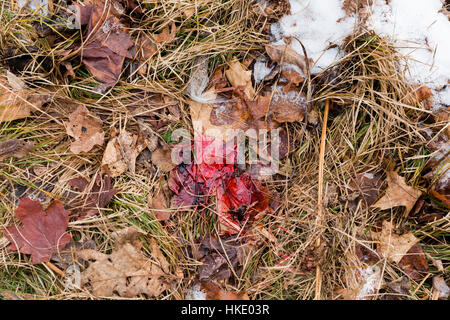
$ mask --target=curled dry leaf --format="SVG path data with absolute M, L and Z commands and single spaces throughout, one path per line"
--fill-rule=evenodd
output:
M 169 219 L 171 215 L 170 211 L 168 209 L 168 194 L 169 192 L 168 187 L 162 179 L 161 184 L 155 191 L 151 192 L 147 195 L 148 204 L 150 209 L 152 213 L 157 219 L 161 221 L 165 221 Z
M 105 208 L 106 206 L 117 192 L 117 190 L 111 188 L 111 180 L 109 175 L 107 172 L 106 174 L 97 176 L 91 189 L 88 191 L 89 182 L 83 178 L 77 178 L 71 179 L 68 183 L 73 192 L 69 192 L 68 198 L 75 198 L 75 201 L 70 205 L 74 206 L 71 215 L 80 218 L 92 216 L 98 213 L 100 209 Z M 81 193 L 82 197 L 78 197 Z
M 450 294 L 450 289 L 443 278 L 440 276 L 434 276 L 432 281 L 434 292 L 432 297 L 436 299 L 440 298 L 444 299 L 448 299 L 448 298 Z
M 265 46 L 266 51 L 270 58 L 277 63 L 281 63 L 281 62 L 295 65 L 300 68 L 304 75 L 308 74 L 307 73 L 307 62 L 304 56 L 299 54 L 293 49 L 288 45 L 269 45 L 271 44 Z
M 119 135 L 112 138 L 108 143 L 104 152 L 102 162 L 102 167 L 110 173 L 111 177 L 115 177 L 120 175 L 128 170 L 133 174 L 135 173 L 136 158 L 145 147 L 143 143 L 138 143 L 138 136 L 131 134 L 124 129 Z
M 29 142 L 25 142 L 21 140 L 17 139 L 7 139 L 9 140 L 1 141 L 0 144 L 0 160 L 10 157 L 14 157 L 21 158 L 25 157 L 32 149 L 34 147 L 34 143 L 30 141 Z
M 387 177 L 388 187 L 386 191 L 384 196 L 376 202 L 373 206 L 382 210 L 384 210 L 399 206 L 405 206 L 405 215 L 408 215 L 411 210 L 419 198 L 422 194 L 422 192 L 413 187 L 407 185 L 404 177 L 399 176 L 395 171 L 391 171 L 387 173 Z
M 242 87 L 244 92 L 248 99 L 252 100 L 255 96 L 255 91 L 252 84 L 251 80 L 251 76 L 252 72 L 245 69 L 243 65 L 239 61 L 235 60 L 229 64 L 229 69 L 225 71 L 225 75 L 233 87 Z
M 85 106 L 81 105 L 69 116 L 69 122 L 65 122 L 67 134 L 76 139 L 71 144 L 70 150 L 74 153 L 77 154 L 90 151 L 95 145 L 102 145 L 104 141 L 104 133 L 102 130 L 102 121 L 89 112 L 89 111 Z
M 153 259 L 152 260 L 145 256 L 141 251 L 141 244 L 136 240 L 137 232 L 133 227 L 130 231 L 122 232 L 117 235 L 115 246 L 111 254 L 106 254 L 93 250 L 82 250 L 77 253 L 77 257 L 90 261 L 89 267 L 81 273 L 81 283 L 83 287 L 89 287 L 94 295 L 100 297 L 111 297 L 117 294 L 121 297 L 125 297 L 132 298 L 144 294 L 149 297 L 155 297 L 159 295 L 169 288 L 170 278 L 167 261 L 161 252 L 156 242 L 152 242 L 150 247 Z
M 409 233 L 405 233 L 401 235 L 397 235 L 394 231 L 394 227 L 392 223 L 384 219 L 382 223 L 382 228 L 381 232 L 372 232 L 372 238 L 378 242 L 377 250 L 383 257 L 395 263 L 399 263 L 402 259 L 414 245 L 420 241 L 413 234 Z
M 56 200 L 52 202 L 45 213 L 39 201 L 34 201 L 27 198 L 23 198 L 19 200 L 19 205 L 15 212 L 16 217 L 22 222 L 23 226 L 10 226 L 3 229 L 5 236 L 11 243 L 8 249 L 14 251 L 18 251 L 24 254 L 30 254 L 32 257 L 32 263 L 36 264 L 49 261 L 51 257 L 66 246 L 70 242 L 71 236 L 66 233 L 69 219 L 69 211 L 66 211 L 62 203 Z

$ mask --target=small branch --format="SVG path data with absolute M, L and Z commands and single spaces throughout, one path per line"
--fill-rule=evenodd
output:
M 321 140 L 320 144 L 319 165 L 318 190 L 318 213 L 316 219 L 316 223 L 319 227 L 319 235 L 316 243 L 316 247 L 320 248 L 321 244 L 322 228 L 323 206 L 322 207 L 323 193 L 323 183 L 324 163 L 324 159 L 326 139 L 326 133 L 328 117 L 329 109 L 329 99 L 325 103 L 324 116 L 322 126 Z M 314 300 L 320 300 L 321 298 L 322 275 L 320 266 L 318 265 L 316 269 L 315 286 L 315 296 Z

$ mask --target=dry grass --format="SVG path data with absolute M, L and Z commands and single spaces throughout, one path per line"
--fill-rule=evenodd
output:
M 391 217 L 421 238 L 424 250 L 434 258 L 442 260 L 445 270 L 449 270 L 450 251 L 446 239 L 450 230 L 448 216 L 432 223 L 419 225 L 401 215 L 399 209 L 381 213 L 360 205 L 356 211 L 350 210 L 342 200 L 349 194 L 349 179 L 359 173 L 382 173 L 394 165 L 415 187 L 426 188 L 422 173 L 426 163 L 425 130 L 433 127 L 422 121 L 427 112 L 416 99 L 413 88 L 406 83 L 398 63 L 401 58 L 385 40 L 368 33 L 349 39 L 345 48 L 346 56 L 334 66 L 311 80 L 314 109 L 320 109 L 326 99 L 334 103 L 327 126 L 324 178 L 325 188 L 323 230 L 316 226 L 320 127 L 298 123 L 286 126 L 294 150 L 285 166 L 292 170 L 293 174 L 270 182 L 269 186 L 280 195 L 280 208 L 273 214 L 265 216 L 261 222 L 277 240 L 272 242 L 260 235 L 259 245 L 249 257 L 240 279 L 227 287 L 247 291 L 252 299 L 310 299 L 314 297 L 315 277 L 314 268 L 319 262 L 322 267 L 322 298 L 339 299 L 338 289 L 347 287 L 352 280 L 351 270 L 358 266 L 354 252 L 355 242 L 370 247 L 370 241 L 364 240 L 364 235 L 384 217 Z M 34 151 L 24 159 L 8 159 L 0 164 L 0 228 L 17 222 L 13 215 L 19 197 L 26 195 L 40 199 L 47 203 L 67 191 L 67 181 L 76 177 L 92 178 L 98 173 L 104 147 L 98 147 L 86 155 L 75 155 L 69 152 L 70 141 L 62 123 L 77 104 L 84 104 L 103 119 L 107 138 L 116 129 L 126 127 L 128 131 L 136 132 L 135 108 L 144 105 L 168 124 L 154 132 L 164 138 L 178 126 L 190 128 L 190 120 L 185 109 L 183 93 L 194 59 L 199 56 L 209 56 L 213 67 L 222 65 L 233 56 L 243 59 L 261 48 L 266 41 L 262 31 L 269 22 L 255 11 L 251 0 L 204 0 L 197 8 L 191 0 L 173 0 L 142 3 L 149 9 L 143 18 L 129 29 L 134 38 L 145 32 L 158 32 L 173 21 L 177 23 L 177 40 L 161 49 L 157 57 L 149 61 L 147 73 L 140 73 L 125 67 L 122 80 L 109 92 L 102 96 L 91 92 L 97 83 L 81 65 L 74 65 L 76 78 L 70 81 L 63 79 L 60 74 L 61 52 L 80 37 L 75 33 L 55 49 L 48 38 L 37 38 L 33 26 L 35 19 L 24 15 L 12 15 L 4 1 L 1 9 L 0 48 L 4 55 L 11 45 L 32 57 L 21 75 L 30 85 L 51 91 L 54 98 L 51 107 L 29 119 L 0 124 L 0 139 L 17 138 L 36 141 Z M 186 278 L 160 299 L 181 299 L 199 263 L 183 254 L 184 248 L 197 242 L 207 232 L 217 232 L 214 214 L 174 210 L 172 219 L 164 226 L 149 214 L 146 195 L 152 192 L 163 174 L 157 170 L 138 165 L 135 177 L 127 174 L 114 179 L 114 187 L 120 191 L 107 208 L 97 216 L 71 222 L 69 227 L 75 239 L 90 238 L 95 240 L 100 251 L 112 249 L 112 232 L 132 224 L 148 233 L 142 240 L 147 244 L 150 238 L 156 238 L 174 268 L 181 267 Z M 66 289 L 64 279 L 44 265 L 31 265 L 29 258 L 6 251 L 7 242 L 0 240 L 0 292 L 13 294 L 20 298 L 82 299 L 92 298 L 88 291 Z M 414 282 L 411 300 L 431 297 L 429 282 L 423 283 Z M 395 280 L 403 274 L 397 267 L 381 260 L 386 280 Z M 181 111 L 179 121 L 174 121 L 167 109 L 175 101 Z M 171 96 L 170 102 L 154 103 L 154 97 L 160 94 Z M 187 19 L 181 12 L 195 8 L 194 14 Z M 324 246 L 316 249 L 315 242 L 320 235 Z M 33 173 L 37 165 L 41 174 Z M 437 270 L 430 267 L 430 275 Z M 34 53 L 30 46 L 38 48 Z

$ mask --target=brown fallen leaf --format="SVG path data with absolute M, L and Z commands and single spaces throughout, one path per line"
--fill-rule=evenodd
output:
M 297 89 L 295 87 L 290 89 L 288 92 L 284 92 L 284 90 L 277 87 L 273 95 L 272 100 L 270 104 L 270 111 L 272 114 L 274 120 L 280 123 L 289 122 L 301 122 L 304 118 L 307 108 L 306 100 L 306 96 Z
M 89 267 L 81 273 L 81 285 L 84 287 L 89 287 L 94 295 L 100 297 L 111 297 L 115 295 L 131 298 L 144 294 L 148 297 L 156 297 L 169 288 L 169 284 L 172 276 L 169 273 L 168 264 L 155 241 L 152 241 L 150 248 L 153 259 L 150 259 L 143 254 L 141 250 L 142 244 L 136 240 L 138 232 L 133 226 L 117 234 L 115 242 L 115 246 L 111 254 L 106 254 L 93 250 L 82 250 L 77 253 L 77 257 L 90 261 Z
M 433 91 L 432 93 L 431 89 L 426 86 L 422 85 L 417 88 L 416 94 L 419 101 L 422 102 L 426 109 L 429 110 L 432 108 L 434 100 L 433 95 Z
M 236 236 L 223 236 L 218 238 L 209 233 L 204 238 L 201 243 L 197 253 L 197 258 L 202 264 L 198 269 L 197 273 L 200 280 L 209 281 L 221 281 L 229 278 L 234 274 L 239 275 L 242 271 L 242 267 L 248 254 L 249 254 L 250 246 L 242 243 Z
M 255 96 L 255 91 L 252 84 L 251 80 L 251 76 L 252 72 L 245 69 L 243 65 L 237 60 L 233 60 L 229 65 L 229 69 L 225 70 L 225 74 L 232 86 L 237 87 L 242 87 L 243 91 L 246 95 L 248 99 L 253 100 Z
M 399 206 L 405 206 L 405 215 L 407 216 L 419 198 L 422 194 L 422 192 L 413 187 L 407 185 L 404 177 L 399 176 L 396 172 L 392 171 L 387 173 L 387 177 L 388 187 L 386 191 L 384 196 L 371 206 L 384 210 Z
M 69 117 L 69 122 L 64 123 L 66 128 L 67 134 L 76 139 L 71 144 L 70 150 L 75 154 L 77 154 L 90 151 L 95 145 L 102 145 L 104 141 L 104 133 L 102 130 L 102 121 L 89 112 L 89 111 L 84 105 L 80 105 Z
M 138 119 L 139 133 L 139 140 L 143 141 L 150 152 L 152 152 L 157 149 L 158 143 L 158 137 L 153 131 L 150 127 L 150 126 L 145 123 L 142 119 Z
M 288 83 L 283 89 L 284 92 L 286 93 L 292 86 L 296 86 L 304 82 L 305 78 L 302 76 L 296 71 L 292 69 L 287 70 L 287 69 L 281 71 L 281 75 L 288 81 Z
M 30 116 L 32 112 L 38 110 L 46 103 L 50 100 L 49 95 L 36 93 L 27 89 L 18 90 L 10 87 L 10 85 L 6 83 L 5 79 L 1 78 L 0 81 L 0 122 L 9 121 L 25 118 Z
M 165 181 L 161 181 L 161 186 L 152 193 L 152 192 L 147 195 L 148 204 L 152 214 L 160 221 L 165 221 L 169 219 L 172 213 L 168 210 L 168 192 L 169 192 L 167 184 L 165 184 Z
M 72 239 L 68 245 L 62 250 L 53 256 L 51 259 L 54 264 L 63 270 L 65 270 L 76 263 L 80 263 L 80 260 L 76 258 L 76 252 L 82 250 L 89 249 L 96 250 L 97 248 L 96 244 L 94 240 L 75 241 Z
M 105 208 L 106 206 L 117 192 L 117 190 L 111 188 L 111 180 L 109 175 L 107 172 L 106 174 L 97 176 L 91 189 L 88 189 L 89 183 L 85 178 L 77 178 L 71 179 L 68 183 L 72 191 L 66 197 L 70 199 L 76 199 L 70 203 L 73 207 L 71 216 L 78 218 L 90 217 L 98 213 L 100 209 Z M 82 197 L 77 197 L 82 193 Z
M 92 75 L 107 86 L 112 86 L 118 81 L 125 58 L 133 58 L 128 51 L 133 45 L 132 38 L 119 19 L 125 12 L 118 1 L 108 1 L 98 0 L 96 1 L 85 1 L 84 6 L 73 4 L 79 8 L 80 16 L 79 20 L 82 25 L 87 25 L 86 35 L 86 39 L 81 52 L 81 59 L 83 63 Z
M 135 171 L 136 158 L 145 147 L 145 144 L 138 144 L 138 136 L 131 134 L 124 129 L 119 135 L 112 138 L 108 143 L 104 152 L 102 160 L 102 167 L 110 173 L 111 177 L 116 177 L 129 170 L 133 175 Z
M 373 239 L 378 243 L 377 250 L 381 256 L 395 263 L 399 263 L 412 247 L 420 241 L 412 233 L 405 233 L 401 235 L 394 234 L 394 228 L 393 224 L 389 221 L 383 220 L 382 224 L 382 228 L 381 232 L 371 232 Z
M 156 43 L 162 44 L 166 44 L 171 42 L 175 40 L 176 30 L 176 26 L 174 22 L 172 22 L 170 28 L 168 27 L 170 26 L 165 27 L 161 33 L 153 35 L 154 38 Z
M 386 285 L 393 293 L 407 297 L 410 293 L 411 284 L 409 279 L 407 278 L 409 277 L 401 277 L 401 278 L 389 283 Z
M 265 46 L 266 51 L 270 58 L 274 61 L 278 63 L 284 62 L 285 63 L 292 64 L 298 66 L 305 76 L 307 73 L 307 65 L 306 58 L 302 55 L 299 54 L 293 49 L 288 45 L 269 45 L 271 44 Z
M 158 168 L 164 172 L 168 172 L 172 170 L 176 166 L 172 161 L 172 151 L 170 148 L 166 147 L 162 147 L 157 149 L 152 152 L 151 160 L 153 164 L 157 166 Z
M 243 292 L 235 292 L 227 291 L 222 289 L 217 285 L 211 282 L 206 281 L 202 281 L 201 284 L 201 289 L 203 289 L 206 293 L 206 300 L 249 300 L 247 293 Z
M 349 208 L 353 211 L 357 210 L 358 206 L 361 205 L 363 209 L 371 206 L 377 199 L 380 193 L 380 190 L 383 184 L 383 180 L 381 174 L 374 174 L 365 172 L 356 174 L 348 183 L 349 194 L 342 197 L 342 200 L 347 202 Z
M 25 89 L 26 87 L 25 83 L 18 77 L 14 74 L 8 70 L 7 73 L 7 77 L 8 83 L 11 87 L 13 89 L 19 91 Z
M 415 280 L 419 280 L 423 278 L 424 274 L 428 269 L 428 263 L 426 257 L 424 253 L 419 245 L 416 244 L 410 248 L 408 251 L 398 263 L 399 267 L 411 278 Z
M 17 139 L 6 139 L 8 140 L 1 141 L 0 144 L 0 160 L 10 157 L 22 158 L 26 156 L 32 149 L 34 146 L 34 142 L 31 141 L 27 142 Z
M 10 226 L 3 229 L 4 235 L 11 243 L 7 250 L 18 251 L 24 254 L 30 254 L 32 257 L 32 263 L 37 264 L 49 261 L 52 256 L 64 248 L 70 241 L 71 235 L 65 232 L 68 226 L 69 216 L 69 211 L 66 211 L 62 203 L 56 200 L 52 202 L 45 213 L 39 201 L 34 201 L 28 198 L 23 198 L 19 200 L 19 205 L 15 212 L 16 217 L 22 222 L 23 226 Z

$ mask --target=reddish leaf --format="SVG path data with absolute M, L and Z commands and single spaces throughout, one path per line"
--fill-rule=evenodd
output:
M 34 201 L 28 198 L 23 198 L 19 200 L 19 205 L 15 212 L 16 217 L 24 224 L 21 227 L 13 226 L 6 227 L 4 230 L 5 236 L 11 243 L 8 250 L 16 250 L 22 253 L 32 255 L 32 263 L 36 264 L 44 262 L 48 262 L 53 255 L 64 248 L 70 241 L 71 237 L 66 231 L 69 219 L 69 211 L 66 211 L 62 203 L 56 200 L 51 203 L 46 212 L 44 212 L 42 206 L 39 201 Z
M 97 1 L 84 6 L 76 5 L 80 8 L 81 24 L 87 24 L 87 41 L 83 44 L 82 57 L 82 61 L 93 76 L 98 80 L 109 86 L 113 85 L 117 82 L 120 75 L 125 58 L 132 58 L 128 50 L 134 45 L 131 37 L 119 19 L 124 10 L 119 10 L 120 5 L 115 1 L 113 6 L 110 2 Z M 103 13 L 108 12 L 108 14 Z
M 172 171 L 169 187 L 175 194 L 173 200 L 175 205 L 184 206 L 194 206 L 206 202 L 208 196 L 216 195 L 217 199 L 216 205 L 220 223 L 225 227 L 225 231 L 232 234 L 241 232 L 244 225 L 248 228 L 258 215 L 269 210 L 269 191 L 258 182 L 253 180 L 249 174 L 238 175 L 234 164 L 236 159 L 236 150 L 226 150 L 225 145 L 221 148 L 214 142 L 207 140 L 195 141 L 196 163 L 181 164 Z

